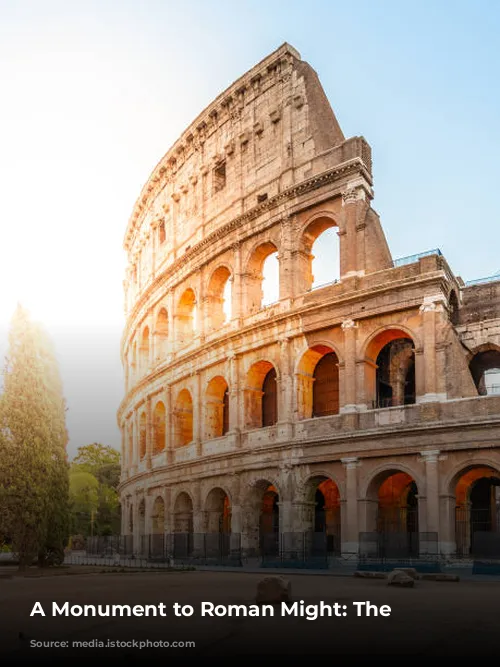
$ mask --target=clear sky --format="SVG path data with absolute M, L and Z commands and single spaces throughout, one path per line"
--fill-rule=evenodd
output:
M 0 213 L 1 235 L 0 286 L 0 350 L 4 354 L 7 325 L 18 300 L 48 327 L 57 347 L 69 410 L 70 455 L 79 445 L 94 441 L 120 446 L 115 414 L 123 392 L 118 346 L 124 321 L 122 284 L 125 262 L 122 239 L 132 206 L 151 170 L 181 132 L 215 96 L 285 40 L 294 46 L 318 73 L 345 135 L 364 135 L 373 148 L 375 202 L 394 258 L 439 246 L 455 272 L 467 281 L 500 271 L 500 216 L 498 209 L 500 138 L 500 2 L 493 0 L 427 0 L 287 1 L 266 0 L 242 1 L 51 1 L 0 0 Z

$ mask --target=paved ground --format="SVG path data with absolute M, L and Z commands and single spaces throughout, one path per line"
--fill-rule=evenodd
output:
M 201 600 L 220 604 L 251 604 L 254 599 L 257 581 L 267 574 L 186 571 L 115 574 L 90 574 L 33 578 L 12 577 L 0 579 L 0 609 L 3 657 L 10 661 L 16 659 L 69 658 L 77 655 L 91 660 L 98 652 L 107 660 L 143 661 L 152 652 L 163 660 L 194 661 L 211 657 L 218 660 L 244 656 L 260 661 L 264 655 L 288 660 L 292 658 L 323 655 L 358 658 L 362 656 L 404 658 L 419 661 L 432 658 L 461 657 L 485 657 L 497 652 L 499 632 L 500 583 L 462 581 L 458 583 L 418 581 L 413 589 L 398 589 L 387 586 L 386 580 L 362 580 L 356 578 L 289 575 L 294 600 L 316 605 L 320 601 L 345 605 L 347 617 L 320 618 L 311 621 L 298 617 L 281 617 L 278 609 L 274 618 L 202 618 L 199 613 Z M 53 617 L 49 615 L 53 600 L 59 604 L 69 601 L 70 605 L 99 604 L 152 604 L 164 602 L 169 612 L 174 602 L 193 605 L 196 613 L 190 618 L 177 618 L 171 613 L 166 617 L 96 617 Z M 90 648 L 30 648 L 31 640 L 85 641 L 134 640 L 195 641 L 196 648 L 166 648 L 137 650 L 113 648 L 94 649 Z M 369 601 L 377 606 L 390 605 L 391 617 L 357 617 L 353 601 Z M 46 617 L 29 617 L 35 602 L 40 602 L 47 613 Z

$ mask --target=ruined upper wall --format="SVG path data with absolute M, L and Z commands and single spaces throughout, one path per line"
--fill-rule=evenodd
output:
M 197 117 L 157 165 L 138 198 L 125 235 L 124 246 L 132 260 L 152 244 L 148 238 L 161 224 L 162 240 L 154 249 L 157 265 L 167 266 L 186 250 L 223 224 L 296 183 L 348 160 L 359 158 L 371 172 L 371 151 L 364 139 L 357 137 L 346 141 L 315 72 L 290 45 L 284 44 L 234 83 Z
M 466 324 L 480 322 L 485 320 L 500 319 L 500 278 L 499 280 L 475 285 L 464 288 L 462 292 L 462 305 L 459 311 L 459 324 Z

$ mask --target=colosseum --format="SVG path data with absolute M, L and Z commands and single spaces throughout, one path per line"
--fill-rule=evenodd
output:
M 121 351 L 127 389 L 117 417 L 122 434 L 122 532 L 131 554 L 237 564 L 256 558 L 262 564 L 313 559 L 326 564 L 358 558 L 467 558 L 500 554 L 500 275 L 468 283 L 455 275 L 439 249 L 393 260 L 373 200 L 371 147 L 362 136 L 345 138 L 314 70 L 286 43 L 227 88 L 196 118 L 159 162 L 138 197 L 123 240 L 129 262 L 124 283 L 126 322 Z M 314 277 L 316 240 L 331 232 L 339 254 L 322 259 L 331 270 L 329 283 L 318 285 Z M 271 260 L 277 268 L 276 300 L 265 299 L 264 279 Z

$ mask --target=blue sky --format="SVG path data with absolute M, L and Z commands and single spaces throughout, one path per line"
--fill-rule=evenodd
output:
M 3 257 L 0 263 L 0 332 L 2 339 L 16 302 L 21 299 L 51 331 L 58 349 L 69 407 L 70 451 L 92 440 L 120 444 L 114 416 L 122 391 L 118 344 L 123 323 L 123 235 L 132 206 L 151 170 L 181 132 L 218 93 L 284 41 L 291 43 L 318 73 L 345 135 L 363 135 L 373 147 L 375 207 L 378 211 L 394 258 L 439 246 L 455 272 L 467 281 L 500 271 L 500 229 L 497 205 L 500 145 L 500 3 L 492 1 L 391 2 L 387 0 L 347 2 L 207 1 L 33 2 L 0 0 L 0 78 L 2 85 L 0 136 L 0 202 Z

